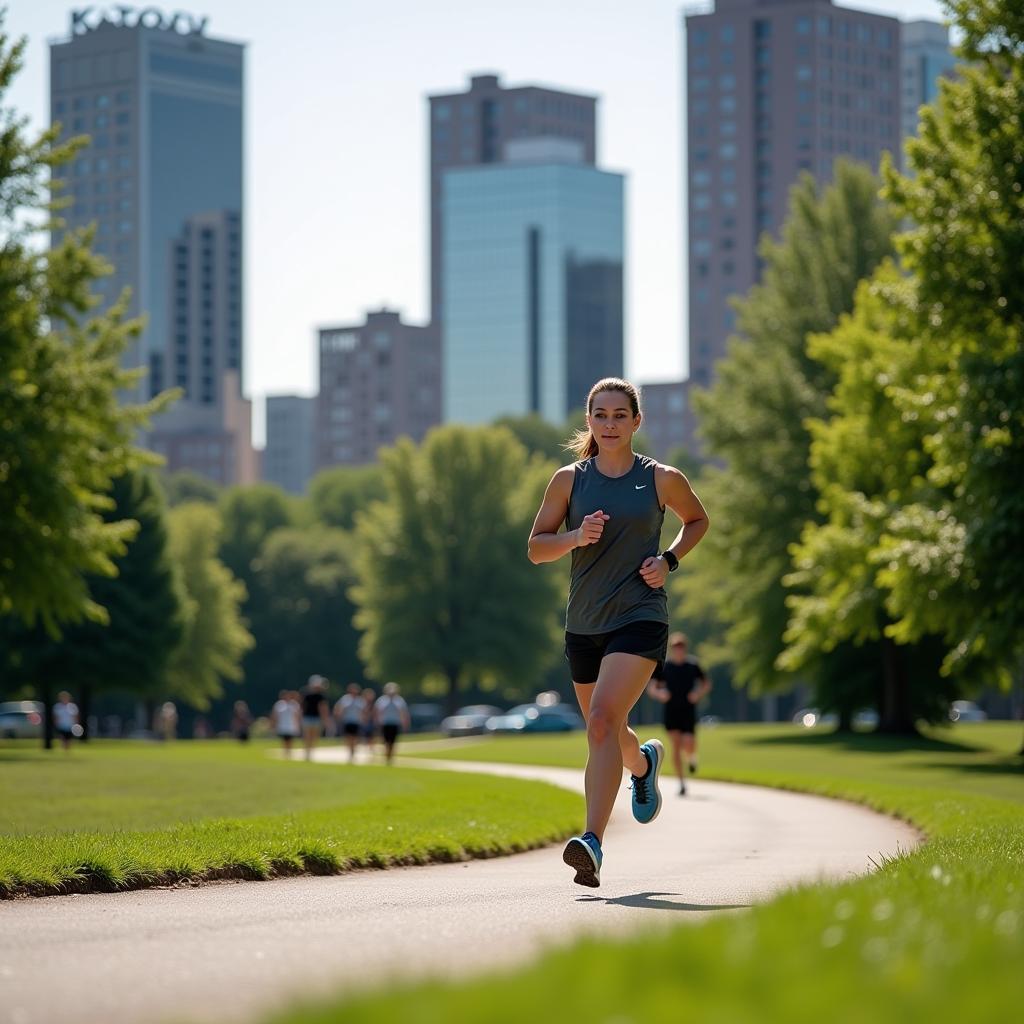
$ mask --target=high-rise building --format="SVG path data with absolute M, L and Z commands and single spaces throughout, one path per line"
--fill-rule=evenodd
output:
M 668 461 L 675 451 L 691 444 L 693 435 L 693 422 L 689 381 L 673 381 L 644 384 L 641 389 L 641 409 L 643 414 L 640 435 L 646 442 L 651 455 L 661 461 Z
M 241 218 L 237 212 L 216 211 L 188 217 L 179 236 L 170 241 L 171 252 L 168 266 L 167 347 L 149 352 L 150 392 L 153 396 L 169 386 L 183 389 L 183 398 L 164 419 L 186 419 L 193 405 L 213 405 L 219 402 L 219 383 L 226 370 L 242 371 L 242 257 Z
M 623 177 L 570 159 L 557 141 L 554 148 L 533 144 L 511 162 L 496 165 L 449 169 L 443 177 L 441 203 L 444 272 L 442 341 L 444 372 L 444 420 L 482 424 L 502 415 L 536 412 L 553 423 L 563 422 L 570 410 L 583 406 L 590 387 L 600 376 L 623 373 Z
M 430 428 L 440 423 L 440 357 L 436 333 L 428 327 L 405 324 L 397 312 L 385 309 L 368 313 L 364 324 L 324 328 L 319 331 L 320 388 L 316 401 L 314 433 L 317 469 L 340 464 L 358 465 L 376 462 L 378 449 L 392 444 L 403 435 L 419 442 Z
M 277 485 L 292 494 L 303 495 L 313 472 L 315 398 L 292 395 L 269 395 L 266 399 L 266 444 L 262 458 L 262 475 L 264 480 Z
M 938 96 L 939 79 L 953 75 L 956 59 L 950 47 L 949 28 L 943 24 L 924 20 L 916 20 L 901 24 L 901 105 L 902 133 L 904 138 L 916 135 L 918 126 L 918 114 L 920 106 L 932 103 Z
M 902 134 L 900 100 L 900 23 L 894 18 L 834 6 L 830 0 L 716 0 L 712 10 L 686 14 L 689 325 L 690 380 L 702 388 L 711 382 L 714 363 L 724 356 L 726 341 L 735 324 L 729 297 L 745 293 L 759 278 L 758 238 L 781 227 L 791 186 L 803 170 L 823 181 L 830 180 L 833 161 L 841 156 L 876 166 L 884 150 L 898 156 Z
M 243 207 L 243 129 L 244 45 L 206 36 L 206 20 L 179 13 L 167 17 L 154 8 L 86 8 L 72 13 L 69 38 L 51 44 L 51 120 L 62 124 L 64 138 L 87 133 L 91 141 L 66 172 L 72 205 L 66 216 L 69 228 L 96 222 L 95 249 L 112 263 L 115 273 L 98 285 L 109 302 L 127 286 L 131 291 L 130 315 L 145 315 L 145 329 L 126 356 L 125 365 L 146 367 L 152 375 L 133 398 L 146 398 L 156 386 L 182 386 L 186 396 L 153 426 L 152 447 L 173 452 L 197 451 L 195 438 L 209 428 L 213 445 L 222 444 L 224 431 L 248 405 L 241 397 L 243 363 L 241 246 Z M 225 381 L 230 377 L 236 392 L 229 408 L 225 403 Z M 172 433 L 193 439 L 178 445 L 158 436 Z M 230 461 L 239 471 L 253 462 L 248 455 Z
M 518 148 L 529 147 L 537 140 L 561 140 L 577 160 L 590 164 L 596 161 L 596 98 L 537 86 L 503 87 L 495 74 L 472 76 L 469 89 L 464 92 L 429 96 L 431 322 L 439 331 L 443 323 L 444 252 L 442 244 L 441 191 L 444 172 L 450 168 L 502 163 Z

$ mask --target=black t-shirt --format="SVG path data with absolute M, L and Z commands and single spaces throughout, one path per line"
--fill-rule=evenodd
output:
M 302 699 L 302 713 L 304 717 L 320 717 L 320 711 L 321 705 L 326 699 L 323 693 L 319 691 L 304 693 Z
M 689 656 L 681 663 L 676 663 L 666 659 L 660 679 L 670 695 L 665 707 L 666 714 L 682 711 L 693 706 L 688 697 L 705 675 L 704 671 L 697 660 Z

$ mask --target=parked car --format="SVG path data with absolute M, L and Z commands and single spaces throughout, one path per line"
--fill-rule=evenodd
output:
M 821 726 L 835 727 L 838 723 L 838 716 L 833 712 L 822 713 L 816 708 L 802 708 L 794 714 L 792 721 L 807 728 L 812 728 Z M 856 729 L 868 730 L 877 727 L 879 719 L 877 711 L 870 708 L 865 708 L 855 712 L 852 717 L 851 724 Z
M 485 734 L 487 719 L 504 714 L 501 708 L 489 705 L 472 705 L 458 709 L 454 715 L 444 718 L 440 724 L 440 730 L 444 735 L 452 737 L 478 735 Z
M 37 701 L 14 701 L 0 703 L 0 738 L 35 738 L 42 736 L 45 710 L 44 704 Z
M 566 705 L 557 704 L 545 707 L 532 702 L 512 708 L 508 713 L 490 718 L 485 725 L 488 733 L 501 733 L 508 734 L 534 732 L 566 732 L 585 728 L 585 724 L 580 714 Z
M 950 722 L 972 722 L 987 721 L 988 715 L 975 702 L 967 700 L 957 700 L 952 703 L 949 713 Z

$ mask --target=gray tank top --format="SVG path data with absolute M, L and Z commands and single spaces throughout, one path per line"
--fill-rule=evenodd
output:
M 640 566 L 647 557 L 658 554 L 664 511 L 659 502 L 655 481 L 656 460 L 637 454 L 631 470 L 621 477 L 611 478 L 600 473 L 593 458 L 575 464 L 566 524 L 568 530 L 579 528 L 585 516 L 600 509 L 610 516 L 597 543 L 573 550 L 566 622 L 566 631 L 583 634 L 604 633 L 636 621 L 668 622 L 666 594 L 664 588 L 651 589 L 639 574 Z

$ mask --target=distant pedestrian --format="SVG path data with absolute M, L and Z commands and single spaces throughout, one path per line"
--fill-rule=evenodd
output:
M 374 715 L 376 694 L 375 689 L 367 687 L 362 690 L 362 705 L 360 727 L 360 738 L 367 751 L 368 756 L 372 757 L 373 753 L 376 733 L 376 724 Z
M 282 742 L 284 752 L 286 759 L 291 757 L 293 741 L 299 737 L 300 731 L 301 708 L 299 702 L 297 692 L 289 690 L 282 690 L 279 694 L 279 699 L 273 706 L 271 713 L 271 727 Z
M 333 710 L 338 732 L 343 737 L 349 752 L 351 762 L 355 761 L 356 752 L 363 715 L 364 704 L 360 686 L 356 683 L 350 683 L 347 688 L 346 693 L 337 701 Z
M 302 721 L 304 748 L 306 760 L 312 760 L 313 751 L 319 738 L 323 735 L 330 723 L 326 693 L 326 681 L 322 676 L 314 674 L 310 677 L 306 686 L 302 692 Z
M 680 782 L 680 795 L 686 795 L 686 785 L 682 755 L 685 753 L 690 773 L 695 774 L 698 768 L 696 740 L 697 724 L 697 704 L 712 688 L 710 680 L 697 660 L 688 654 L 688 638 L 682 632 L 675 632 L 669 639 L 668 656 L 660 672 L 656 672 L 648 687 L 649 695 L 664 705 L 664 725 L 671 743 L 673 760 Z
M 385 747 L 386 764 L 391 765 L 398 737 L 403 729 L 407 731 L 410 725 L 410 717 L 406 701 L 400 696 L 398 684 L 394 682 L 388 682 L 385 686 L 382 696 L 376 700 L 374 708 L 374 717 L 379 728 Z
M 237 700 L 234 704 L 231 725 L 231 730 L 236 739 L 243 743 L 249 741 L 252 722 L 252 715 L 247 703 L 243 700 Z
M 562 859 L 575 870 L 575 883 L 597 888 L 603 859 L 602 840 L 626 766 L 632 775 L 632 812 L 638 823 L 651 823 L 662 808 L 657 779 L 665 752 L 657 738 L 641 744 L 628 724 L 629 713 L 665 656 L 669 629 L 665 585 L 668 575 L 703 536 L 709 526 L 706 513 L 683 472 L 633 451 L 632 438 L 643 422 L 636 387 L 617 377 L 597 381 L 586 398 L 586 429 L 577 432 L 567 446 L 579 460 L 556 471 L 548 485 L 528 542 L 529 560 L 540 565 L 572 554 L 564 645 L 577 698 L 586 721 L 589 754 L 586 769 L 586 832 L 568 841 Z M 658 553 L 666 507 L 678 517 L 682 525 L 667 549 Z
M 158 737 L 164 741 L 170 741 L 176 739 L 177 734 L 178 716 L 177 708 L 173 702 L 168 701 L 161 705 L 156 715 L 155 730 Z
M 57 702 L 52 709 L 52 715 L 54 728 L 64 750 L 69 751 L 72 738 L 78 733 L 80 734 L 79 717 L 79 708 L 71 699 L 69 691 L 60 691 Z

